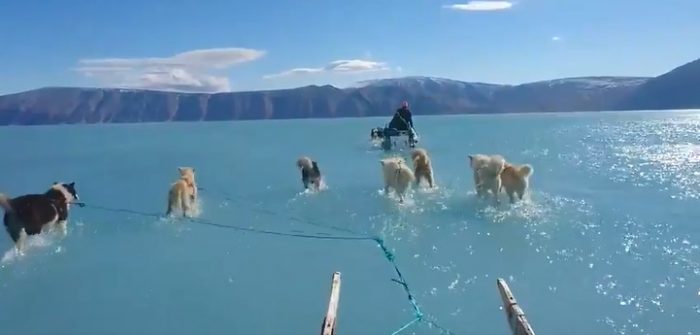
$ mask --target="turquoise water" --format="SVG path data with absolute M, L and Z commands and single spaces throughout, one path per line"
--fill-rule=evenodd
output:
M 700 334 L 700 114 L 692 112 L 415 117 L 422 145 L 430 151 L 439 188 L 436 192 L 416 191 L 404 206 L 381 193 L 382 182 L 378 160 L 384 154 L 368 143 L 369 130 L 389 120 L 363 119 L 0 128 L 0 140 L 4 145 L 0 191 L 12 195 L 44 191 L 53 181 L 74 181 L 82 200 L 94 207 L 72 208 L 67 237 L 49 234 L 35 238 L 23 257 L 13 254 L 9 236 L 0 236 L 0 334 L 311 334 L 319 332 L 334 270 L 343 273 L 338 332 L 345 334 L 390 334 L 415 317 L 402 286 L 390 280 L 397 275 L 374 241 L 305 239 L 245 232 L 200 223 L 204 222 L 313 236 L 343 235 L 347 233 L 302 222 L 341 227 L 384 239 L 427 318 L 458 334 L 509 334 L 496 285 L 496 278 L 506 278 L 538 334 Z M 534 167 L 529 198 L 523 204 L 494 206 L 476 199 L 466 156 L 471 153 L 499 153 L 515 163 L 529 163 Z M 172 221 L 134 214 L 99 210 L 95 205 L 149 213 L 165 211 L 167 187 L 176 179 L 178 166 L 195 166 L 202 199 L 200 222 Z M 317 194 L 304 194 L 295 161 L 303 153 L 317 159 L 329 188 Z M 417 323 L 404 334 L 440 334 L 426 323 Z

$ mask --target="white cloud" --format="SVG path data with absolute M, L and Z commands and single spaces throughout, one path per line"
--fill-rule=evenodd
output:
M 374 71 L 383 70 L 387 69 L 386 64 L 382 62 L 378 62 L 365 60 L 352 59 L 354 60 L 341 60 L 333 61 L 324 68 L 329 71 L 344 72 L 355 72 Z
M 554 42 L 558 42 L 562 40 L 562 37 L 558 36 L 554 36 L 550 39 Z
M 194 92 L 217 92 L 230 91 L 230 84 L 227 77 L 210 75 L 200 73 L 195 74 L 181 68 L 175 68 L 163 71 L 145 73 L 139 78 L 137 88 L 152 89 L 160 90 L 165 88 L 172 90 Z
M 513 5 L 513 3 L 509 1 L 471 1 L 465 4 L 455 4 L 442 6 L 445 8 L 462 11 L 488 11 L 503 10 L 511 8 Z
M 389 70 L 389 68 L 386 63 L 367 60 L 355 59 L 349 60 L 339 60 L 333 61 L 323 67 L 315 68 L 297 68 L 285 71 L 275 74 L 267 75 L 262 78 L 269 79 L 299 75 L 317 74 L 326 73 L 347 73 L 354 74 L 359 73 L 380 71 Z
M 75 70 L 87 77 L 95 79 L 107 86 L 161 90 L 170 90 L 194 92 L 221 92 L 230 90 L 230 83 L 227 75 L 222 72 L 236 65 L 258 59 L 265 55 L 265 51 L 241 48 L 217 48 L 187 51 L 168 57 L 81 59 L 78 66 Z
M 265 79 L 271 79 L 275 78 L 292 76 L 297 75 L 311 74 L 315 73 L 319 73 L 323 72 L 323 68 L 296 68 L 290 70 L 284 71 L 276 74 L 266 75 L 262 77 Z

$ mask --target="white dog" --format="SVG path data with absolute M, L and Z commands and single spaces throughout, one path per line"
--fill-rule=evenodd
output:
M 502 185 L 501 174 L 505 167 L 505 159 L 499 155 L 491 155 L 476 154 L 472 155 L 469 155 L 470 165 L 473 170 L 475 188 L 478 195 L 484 197 L 488 191 L 490 191 L 495 201 L 498 202 L 498 195 Z
M 386 158 L 379 161 L 382 167 L 384 182 L 384 191 L 388 194 L 390 188 L 394 190 L 399 197 L 401 204 L 404 201 L 406 193 L 410 188 L 411 183 L 415 181 L 415 177 L 412 171 L 403 158 L 397 157 L 390 158 Z

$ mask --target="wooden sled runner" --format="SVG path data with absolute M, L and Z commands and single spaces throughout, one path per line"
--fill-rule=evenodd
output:
M 498 277 L 497 285 L 502 301 L 509 327 L 513 335 L 535 335 L 534 331 L 527 320 L 523 311 L 518 304 L 509 287 L 504 279 Z M 336 335 L 337 316 L 339 301 L 341 281 L 340 276 L 340 272 L 335 272 L 332 276 L 331 290 L 327 312 L 323 320 L 321 331 L 321 335 Z
M 497 284 L 501 297 L 509 326 L 513 335 L 533 335 L 535 334 L 528 322 L 523 311 L 517 303 L 517 302 L 504 279 L 501 278 L 497 279 Z
M 335 272 L 332 277 L 331 291 L 328 308 L 326 315 L 324 319 L 321 331 L 321 335 L 334 335 L 335 333 L 338 306 L 339 302 L 340 286 L 341 282 L 340 277 L 340 272 Z

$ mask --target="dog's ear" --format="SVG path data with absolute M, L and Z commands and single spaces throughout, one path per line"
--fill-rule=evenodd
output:
M 68 186 L 73 187 L 74 187 L 75 183 L 76 182 L 72 182 L 68 184 Z
M 54 181 L 52 185 L 56 185 L 59 184 L 57 181 Z
M 194 170 L 190 168 L 186 167 L 178 167 L 178 170 L 181 175 L 184 176 L 188 173 L 188 171 L 194 172 Z

